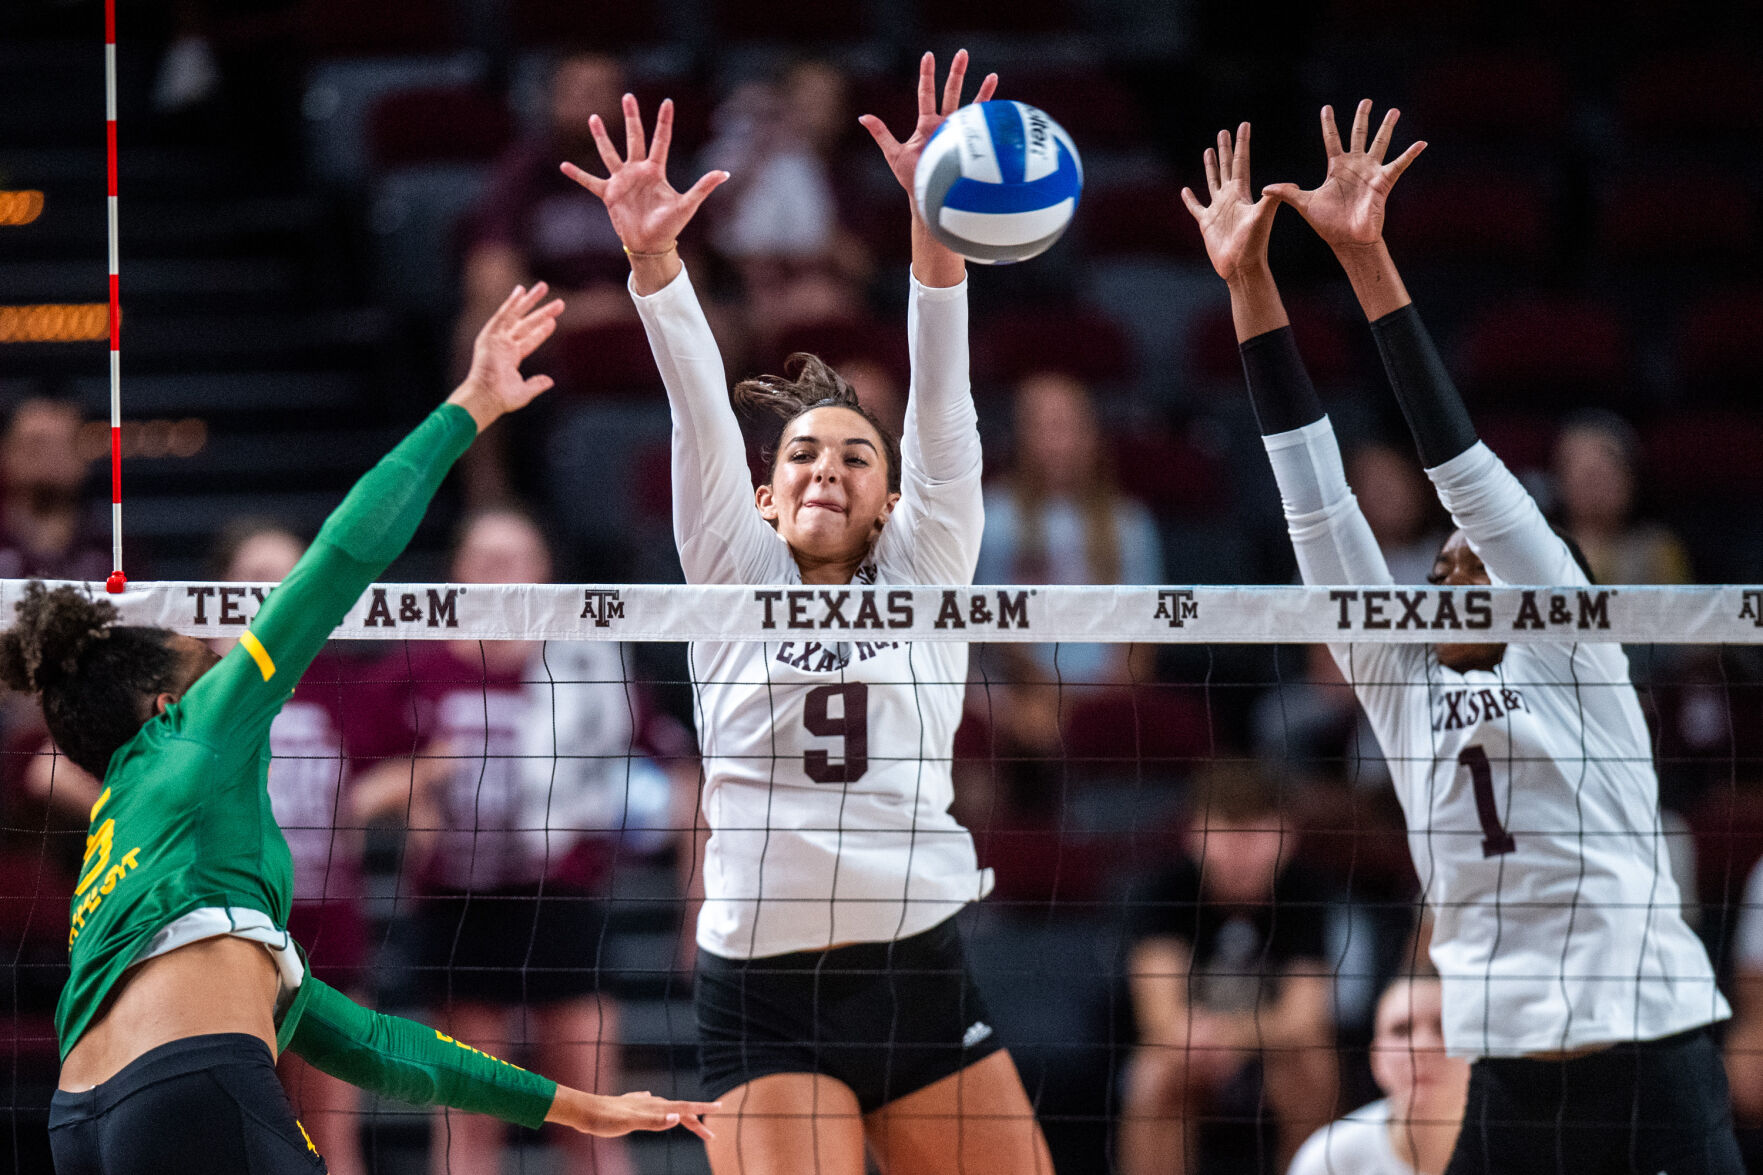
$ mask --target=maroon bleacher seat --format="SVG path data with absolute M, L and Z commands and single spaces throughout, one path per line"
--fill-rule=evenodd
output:
M 1763 391 L 1763 328 L 1763 287 L 1747 287 L 1713 294 L 1690 307 L 1682 319 L 1677 342 L 1677 363 L 1682 382 L 1694 397 L 1729 398 L 1754 404 L 1759 393 Z
M 1387 234 L 1401 256 L 1421 262 L 1451 261 L 1522 267 L 1540 260 L 1549 250 L 1550 223 L 1548 194 L 1534 175 L 1492 173 L 1479 169 L 1465 173 L 1418 175 L 1398 198 L 1400 211 L 1388 221 Z
M 1678 412 L 1653 423 L 1643 434 L 1643 467 L 1645 484 L 1660 499 L 1724 501 L 1747 500 L 1763 490 L 1763 426 L 1754 409 Z
M 719 40 L 779 40 L 793 43 L 861 40 L 867 28 L 865 5 L 861 0 L 713 0 L 709 6 L 711 19 Z
M 1201 760 L 1215 751 L 1202 686 L 1140 686 L 1129 689 L 1066 685 L 1061 702 L 1065 756 L 1074 763 L 1112 771 L 1131 771 L 1139 762 L 1163 771 L 1172 761 Z
M 485 161 L 494 159 L 511 141 L 515 124 L 501 97 L 477 86 L 433 86 L 394 91 L 377 100 L 368 116 L 367 132 L 370 154 L 376 166 L 383 168 L 442 162 Z
M 1429 132 L 1450 131 L 1452 139 L 1471 138 L 1491 139 L 1517 135 L 1524 144 L 1559 137 L 1566 127 L 1569 93 L 1560 66 L 1541 54 L 1522 50 L 1468 54 L 1444 59 L 1422 67 L 1413 78 L 1413 99 L 1408 105 Z
M 1757 202 L 1744 183 L 1723 174 L 1686 175 L 1672 172 L 1623 176 L 1613 183 L 1601 200 L 1596 235 L 1598 248 L 1607 258 L 1618 261 L 1674 265 L 1689 262 L 1718 262 L 1741 265 L 1755 256 L 1757 245 Z
M 637 43 L 664 40 L 666 32 L 660 17 L 661 5 L 646 3 L 630 3 L 625 0 L 509 0 L 507 11 L 508 26 L 516 44 L 524 46 L 591 45 L 598 49 L 615 50 Z
M 1663 54 L 1634 67 L 1620 83 L 1618 104 L 1623 127 L 1634 139 L 1678 142 L 1716 137 L 1741 137 L 1763 131 L 1763 65 L 1753 53 L 1715 48 Z
M 1095 310 L 1077 306 L 1010 311 L 991 315 L 974 324 L 972 335 L 973 372 L 977 382 L 993 387 L 1007 385 L 1038 371 L 1058 371 L 1092 383 L 1123 382 L 1133 377 L 1133 343 L 1118 324 Z
M 433 3 L 433 0 L 377 0 L 373 3 L 362 3 L 357 0 L 305 0 L 298 12 L 302 40 L 315 57 L 351 57 L 443 52 L 459 46 L 453 6 Z
M 1105 446 L 1112 455 L 1116 480 L 1123 491 L 1141 501 L 1160 518 L 1214 517 L 1230 504 L 1232 480 L 1217 455 L 1200 448 L 1186 438 L 1158 430 L 1112 433 Z
M 548 346 L 554 349 L 549 369 L 556 377 L 559 389 L 574 394 L 597 395 L 646 395 L 658 392 L 660 381 L 646 335 L 639 321 L 613 323 L 560 333 Z
M 1327 382 L 1350 377 L 1354 366 L 1351 346 L 1339 318 L 1325 306 L 1299 295 L 1285 301 L 1296 344 L 1314 381 Z M 1242 386 L 1243 370 L 1229 305 L 1221 305 L 1195 316 L 1189 328 L 1186 340 L 1189 371 L 1207 383 Z
M 1076 228 L 1092 256 L 1149 255 L 1204 260 L 1205 254 L 1200 234 L 1180 197 L 1182 185 L 1170 179 L 1096 185 L 1086 189 L 1081 199 Z
M 1517 296 L 1485 309 L 1468 328 L 1457 368 L 1464 383 L 1473 391 L 1477 403 L 1494 409 L 1543 411 L 1585 403 L 1614 404 L 1633 398 L 1627 341 L 1620 320 L 1607 306 L 1573 297 Z

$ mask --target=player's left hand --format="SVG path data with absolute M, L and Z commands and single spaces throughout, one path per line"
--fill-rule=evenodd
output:
M 568 1126 L 580 1132 L 602 1137 L 617 1137 L 637 1131 L 662 1131 L 680 1125 L 707 1141 L 714 1135 L 703 1123 L 702 1117 L 720 1110 L 721 1103 L 670 1100 L 656 1097 L 647 1091 L 628 1093 L 621 1096 L 596 1095 L 560 1086 L 546 1120 Z
M 521 408 L 554 385 L 550 375 L 521 376 L 520 366 L 554 331 L 564 304 L 559 298 L 541 304 L 549 289 L 542 280 L 529 289 L 517 286 L 476 335 L 469 372 L 449 400 L 467 409 L 476 421 L 480 432 L 498 417 Z
M 955 54 L 944 86 L 940 110 L 937 102 L 934 53 L 926 52 L 921 59 L 917 91 L 918 115 L 913 131 L 904 142 L 897 140 L 880 119 L 871 113 L 860 116 L 859 122 L 871 135 L 879 146 L 890 169 L 910 197 L 914 194 L 916 166 L 926 144 L 939 126 L 961 106 L 961 95 L 968 66 L 968 52 L 964 48 Z M 974 102 L 985 102 L 992 98 L 998 86 L 998 75 L 991 72 L 981 83 Z
M 1428 144 L 1417 140 L 1390 163 L 1383 163 L 1400 112 L 1393 107 L 1386 114 L 1374 138 L 1367 142 L 1372 103 L 1368 98 L 1357 105 L 1348 147 L 1343 150 L 1333 108 L 1325 105 L 1321 111 L 1322 132 L 1327 158 L 1325 181 L 1316 189 L 1305 190 L 1292 183 L 1273 184 L 1263 189 L 1265 194 L 1293 206 L 1322 238 L 1337 251 L 1366 248 L 1381 242 L 1387 198 L 1395 182 Z

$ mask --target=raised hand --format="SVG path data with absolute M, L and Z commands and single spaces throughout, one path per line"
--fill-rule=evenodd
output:
M 709 171 L 684 193 L 675 190 L 667 179 L 666 168 L 674 118 L 671 98 L 663 101 L 657 114 L 653 140 L 646 145 L 644 127 L 636 98 L 628 92 L 623 98 L 626 150 L 621 158 L 598 114 L 590 118 L 590 129 L 609 177 L 602 179 L 567 161 L 560 166 L 565 175 L 604 201 L 614 228 L 627 251 L 634 254 L 660 255 L 672 249 L 678 237 L 709 193 L 730 177 L 726 171 Z
M 1279 201 L 1267 196 L 1255 197 L 1250 184 L 1250 123 L 1244 122 L 1239 126 L 1234 143 L 1228 130 L 1219 130 L 1216 148 L 1207 148 L 1203 157 L 1209 202 L 1203 206 L 1190 188 L 1182 189 L 1182 201 L 1199 225 L 1208 255 L 1216 271 L 1227 283 L 1234 281 L 1245 268 L 1266 268 L 1268 238 Z
M 518 285 L 480 330 L 474 342 L 469 372 L 449 400 L 465 408 L 477 422 L 480 431 L 501 415 L 520 409 L 554 385 L 550 375 L 521 376 L 520 366 L 554 331 L 564 304 L 559 298 L 540 305 L 549 289 L 541 280 L 529 290 Z
M 1368 98 L 1357 105 L 1348 148 L 1343 150 L 1333 109 L 1325 105 L 1321 112 L 1322 133 L 1327 157 L 1327 171 L 1322 185 L 1310 191 L 1288 183 L 1269 185 L 1265 194 L 1293 206 L 1325 241 L 1338 251 L 1369 247 L 1381 242 L 1386 201 L 1396 181 L 1426 146 L 1425 141 L 1416 141 L 1390 163 L 1383 163 L 1400 112 L 1390 108 L 1372 141 L 1366 143 L 1372 104 Z
M 941 123 L 961 106 L 961 95 L 969 60 L 967 51 L 963 48 L 955 54 L 944 86 L 940 110 L 937 104 L 934 55 L 927 51 L 921 58 L 917 91 L 918 115 L 913 131 L 904 142 L 897 140 L 880 119 L 870 113 L 860 116 L 859 121 L 877 142 L 890 169 L 910 197 L 914 193 L 916 167 L 925 145 Z M 998 83 L 998 76 L 992 72 L 983 80 L 974 99 L 978 103 L 990 100 L 995 93 Z

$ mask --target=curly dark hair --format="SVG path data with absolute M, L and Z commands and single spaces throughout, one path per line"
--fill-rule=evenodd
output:
M 899 440 L 882 423 L 877 416 L 861 403 L 854 387 L 818 356 L 798 351 L 786 359 L 786 376 L 764 375 L 741 381 L 733 388 L 733 400 L 741 408 L 770 414 L 781 418 L 776 434 L 761 450 L 769 482 L 787 426 L 798 417 L 821 407 L 836 406 L 856 412 L 873 426 L 880 435 L 887 464 L 888 489 L 893 494 L 901 491 L 901 462 Z
M 181 690 L 186 667 L 177 649 L 167 642 L 174 634 L 163 628 L 119 625 L 116 606 L 65 584 L 50 590 L 40 581 L 30 582 L 16 608 L 16 624 L 0 636 L 0 684 L 16 691 L 39 694 L 48 731 L 63 753 L 94 777 L 102 779 L 116 750 L 129 741 L 152 714 L 152 700 L 157 694 Z

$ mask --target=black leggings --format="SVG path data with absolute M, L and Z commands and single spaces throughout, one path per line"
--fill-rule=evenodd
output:
M 182 1039 L 148 1051 L 101 1085 L 80 1094 L 57 1090 L 50 1105 L 49 1132 L 57 1175 L 322 1175 L 328 1169 L 296 1119 L 276 1073 L 268 1046 L 249 1034 L 210 1034 Z

